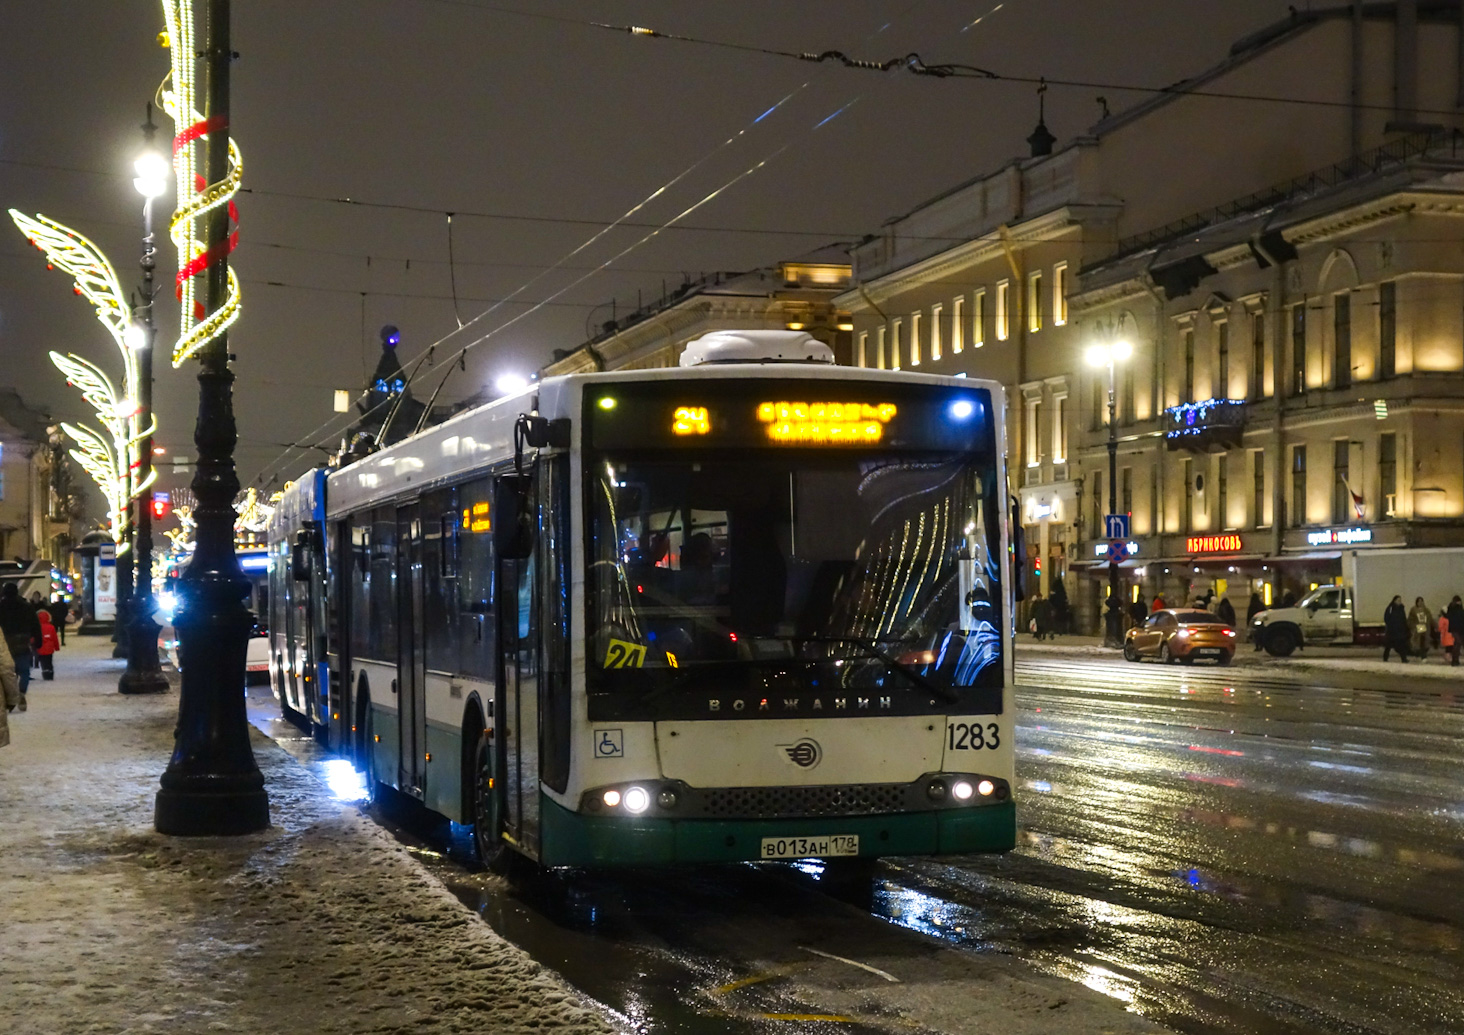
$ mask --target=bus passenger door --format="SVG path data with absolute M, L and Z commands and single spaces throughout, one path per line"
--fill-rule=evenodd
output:
M 397 509 L 397 555 L 395 569 L 397 573 L 398 687 L 400 788 L 421 799 L 424 793 L 426 739 L 424 602 L 422 525 L 419 504 L 415 502 Z
M 531 856 L 538 857 L 539 785 L 538 737 L 539 622 L 538 595 L 535 591 L 535 554 L 524 560 L 502 560 L 499 581 L 499 638 L 502 673 L 500 683 L 502 696 L 500 732 L 506 753 L 505 826 L 509 835 Z

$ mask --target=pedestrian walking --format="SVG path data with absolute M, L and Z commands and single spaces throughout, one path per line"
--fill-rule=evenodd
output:
M 1408 615 L 1411 638 L 1410 646 L 1413 654 L 1421 659 L 1427 655 L 1430 644 L 1431 634 L 1434 624 L 1433 616 L 1426 605 L 1422 596 L 1416 598 L 1415 604 Z
M 69 608 L 64 600 L 59 597 L 48 604 L 48 609 L 58 634 L 60 646 L 64 647 L 66 643 L 66 630 Z
M 1162 594 L 1156 593 L 1151 604 L 1151 613 L 1157 612 L 1165 609 L 1167 605 Z
M 1216 613 L 1229 627 L 1234 628 L 1236 621 L 1236 613 L 1227 596 L 1222 596 L 1216 608 Z
M 1440 627 L 1441 645 L 1445 645 L 1452 666 L 1458 666 L 1460 662 L 1461 639 L 1464 639 L 1464 603 L 1459 595 L 1455 595 L 1443 616 L 1447 623 L 1447 642 L 1445 638 L 1445 626 L 1441 623 Z
M 24 712 L 27 707 L 27 695 L 33 661 L 32 647 L 40 638 L 40 626 L 35 612 L 20 596 L 17 584 L 8 581 L 0 590 L 0 634 L 4 637 L 16 671 L 20 700 L 17 707 Z
M 1034 601 L 1032 607 L 1032 617 L 1033 629 L 1036 639 L 1040 641 L 1047 638 L 1051 635 L 1051 605 L 1049 600 L 1042 598 L 1039 594 Z
M 1259 592 L 1253 591 L 1250 596 L 1246 614 L 1247 626 L 1251 623 L 1257 614 L 1266 609 Z
M 37 612 L 41 633 L 36 648 L 42 680 L 49 681 L 54 679 L 53 656 L 60 646 L 57 631 L 49 611 L 43 608 Z
M 4 637 L 0 637 L 0 695 L 3 699 L 4 708 L 0 708 L 0 747 L 8 745 L 10 740 L 8 718 L 8 713 L 21 706 L 23 699 L 20 694 L 17 671 L 10 653 L 6 645 Z
M 1408 656 L 1410 634 L 1407 614 L 1400 595 L 1395 595 L 1384 612 L 1385 640 L 1383 660 L 1388 662 L 1390 652 L 1397 650 L 1400 661 L 1406 664 Z
M 1142 626 L 1149 612 L 1147 603 L 1140 591 L 1129 606 L 1129 616 L 1133 627 Z

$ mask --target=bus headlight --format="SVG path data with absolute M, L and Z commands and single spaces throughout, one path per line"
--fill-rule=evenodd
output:
M 650 796 L 644 788 L 637 786 L 632 786 L 626 790 L 623 799 L 624 808 L 633 814 L 640 814 L 646 811 L 650 804 Z
M 664 809 L 672 809 L 678 804 L 678 798 L 676 792 L 669 788 L 660 791 L 657 797 L 657 804 Z
M 995 786 L 991 780 L 982 780 L 977 786 L 978 791 L 984 798 L 989 796 L 995 791 Z
M 616 789 L 610 789 L 604 792 L 603 797 L 604 804 L 609 808 L 615 808 L 619 806 L 621 802 L 621 792 Z
M 959 801 L 968 801 L 972 796 L 974 791 L 972 785 L 968 781 L 962 780 L 955 782 L 952 788 L 952 794 L 955 799 Z M 988 794 L 991 787 L 989 781 L 984 781 Z
M 947 790 L 945 783 L 939 779 L 934 779 L 929 782 L 926 788 L 927 796 L 933 801 L 939 802 L 945 798 Z

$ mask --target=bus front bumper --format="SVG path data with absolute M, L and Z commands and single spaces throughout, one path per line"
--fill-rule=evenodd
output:
M 689 863 L 761 861 L 764 838 L 819 838 L 838 835 L 858 835 L 860 857 L 1006 852 L 1015 846 L 1015 805 L 1010 801 L 959 809 L 842 818 L 713 820 L 705 819 L 674 820 L 581 815 L 546 798 L 541 798 L 541 862 L 547 866 L 604 868 Z

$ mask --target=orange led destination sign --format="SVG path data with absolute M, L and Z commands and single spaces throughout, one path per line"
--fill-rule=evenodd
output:
M 474 533 L 478 533 L 491 531 L 490 504 L 484 501 L 475 503 L 469 508 L 463 508 L 462 513 L 462 528 Z
M 692 407 L 685 406 L 674 409 L 672 429 L 673 434 L 680 436 L 707 434 L 711 428 L 707 407 Z
M 758 420 L 767 426 L 767 435 L 772 441 L 799 444 L 863 444 L 879 442 L 883 435 L 884 427 L 896 414 L 897 406 L 888 403 L 783 402 L 762 402 L 757 409 Z
M 1207 536 L 1191 536 L 1186 538 L 1186 553 L 1191 554 L 1237 552 L 1243 548 L 1242 540 L 1239 535 L 1232 534 Z

